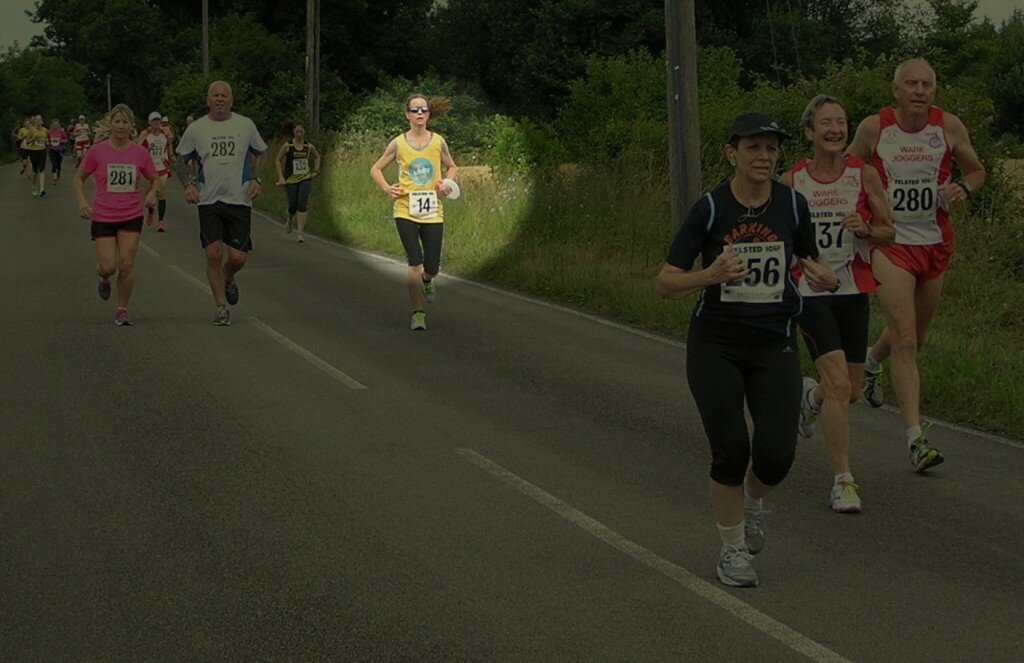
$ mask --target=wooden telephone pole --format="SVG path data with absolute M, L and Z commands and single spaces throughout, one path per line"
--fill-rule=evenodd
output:
M 319 136 L 320 106 L 319 77 L 320 73 L 320 0 L 307 0 L 306 68 L 306 112 L 308 124 L 307 129 L 311 136 Z
M 695 11 L 694 0 L 665 0 L 667 72 L 667 96 L 669 125 L 671 213 L 674 228 L 681 226 L 686 214 L 701 195 L 701 177 L 699 112 L 697 82 L 697 56 L 695 30 Z

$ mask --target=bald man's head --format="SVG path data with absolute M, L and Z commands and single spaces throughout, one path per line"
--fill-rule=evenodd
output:
M 207 102 L 212 119 L 225 119 L 228 115 L 229 117 L 233 102 L 233 95 L 231 87 L 226 81 L 215 81 L 209 85 L 207 96 Z

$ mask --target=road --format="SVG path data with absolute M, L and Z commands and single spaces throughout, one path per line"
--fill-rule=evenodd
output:
M 98 299 L 87 223 L 76 218 L 69 180 L 33 199 L 14 165 L 0 167 L 2 278 L 0 427 L 0 661 L 363 660 L 899 661 L 1020 660 L 1024 650 L 1020 513 L 1024 444 L 936 425 L 931 437 L 948 461 L 926 477 L 911 473 L 896 413 L 854 406 L 854 465 L 866 511 L 859 516 L 836 516 L 826 506 L 831 479 L 820 434 L 801 444 L 789 479 L 770 498 L 769 540 L 755 563 L 762 585 L 754 590 L 725 589 L 714 578 L 718 544 L 705 490 L 709 454 L 683 374 L 682 344 L 463 280 L 442 278 L 425 333 L 409 332 L 402 264 L 311 237 L 300 246 L 270 217 L 254 215 L 254 252 L 238 280 L 241 296 L 229 327 L 214 327 L 195 214 L 172 184 L 166 234 L 144 230 L 130 328 L 113 325 L 115 304 Z

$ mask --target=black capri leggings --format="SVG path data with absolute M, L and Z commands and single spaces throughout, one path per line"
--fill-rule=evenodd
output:
M 60 174 L 62 165 L 63 156 L 60 151 L 53 150 L 49 150 L 48 153 L 51 166 L 51 170 L 53 174 Z
M 305 213 L 307 210 L 307 204 L 311 189 L 312 183 L 311 178 L 297 183 L 290 183 L 285 185 L 285 189 L 288 202 L 288 214 L 293 215 L 297 212 Z
M 711 479 L 726 486 L 741 486 L 748 466 L 752 462 L 754 475 L 764 484 L 774 487 L 785 478 L 795 458 L 802 380 L 796 341 L 764 330 L 736 325 L 712 325 L 694 319 L 688 336 L 686 372 L 689 386 L 699 410 L 712 453 Z M 750 438 L 744 413 L 745 400 L 755 428 Z
M 43 149 L 38 150 L 28 150 L 31 166 L 34 173 L 41 173 L 45 172 L 46 166 L 46 154 L 47 150 Z
M 436 276 L 439 272 L 443 241 L 443 223 L 419 223 L 403 218 L 395 218 L 396 227 L 408 259 L 408 265 L 412 266 L 423 265 L 425 273 L 431 276 Z

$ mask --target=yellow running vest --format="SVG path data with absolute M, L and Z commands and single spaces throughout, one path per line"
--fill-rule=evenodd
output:
M 443 223 L 443 209 L 440 199 L 436 193 L 436 186 L 441 179 L 441 153 L 442 137 L 433 132 L 429 142 L 423 150 L 414 149 L 403 134 L 396 139 L 397 152 L 396 157 L 399 168 L 399 179 L 404 195 L 394 201 L 393 214 L 395 218 L 402 218 L 421 223 Z

